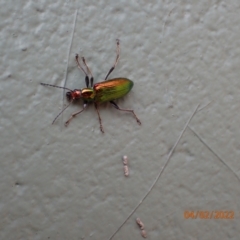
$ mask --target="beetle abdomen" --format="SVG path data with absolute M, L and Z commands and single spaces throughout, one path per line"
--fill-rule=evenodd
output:
M 134 84 L 131 80 L 124 78 L 117 78 L 109 80 L 103 82 L 97 83 L 94 86 L 95 96 L 94 101 L 99 103 L 103 102 L 110 101 L 120 98 L 127 94 L 132 88 Z

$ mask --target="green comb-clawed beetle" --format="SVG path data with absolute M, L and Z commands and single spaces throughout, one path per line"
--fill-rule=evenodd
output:
M 54 123 L 56 120 L 71 103 L 75 100 L 79 99 L 83 99 L 83 109 L 77 112 L 72 114 L 70 118 L 66 121 L 65 126 L 67 126 L 74 117 L 79 114 L 85 110 L 89 103 L 94 103 L 95 108 L 97 112 L 100 126 L 100 130 L 104 133 L 104 130 L 102 124 L 101 118 L 98 109 L 98 105 L 105 102 L 109 102 L 118 110 L 132 113 L 138 124 L 141 124 L 140 120 L 137 117 L 133 110 L 125 109 L 121 108 L 113 101 L 120 98 L 126 95 L 132 88 L 134 84 L 133 81 L 126 78 L 116 78 L 107 80 L 112 71 L 114 70 L 118 62 L 120 54 L 120 44 L 117 38 L 117 54 L 115 62 L 105 77 L 105 81 L 97 83 L 93 85 L 94 79 L 89 67 L 86 62 L 84 57 L 81 57 L 85 70 L 80 63 L 78 53 L 75 57 L 78 68 L 84 72 L 85 76 L 86 88 L 80 89 L 76 89 L 72 90 L 65 87 L 58 86 L 44 83 L 41 83 L 41 85 L 54 87 L 69 90 L 66 94 L 67 100 L 68 98 L 69 103 L 55 118 L 52 123 Z

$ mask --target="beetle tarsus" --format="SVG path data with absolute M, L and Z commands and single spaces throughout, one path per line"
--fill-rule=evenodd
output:
M 102 125 L 100 125 L 100 129 L 102 133 L 104 133 L 104 129 L 103 129 Z
M 141 121 L 136 117 L 136 120 L 139 125 L 141 125 Z M 136 116 L 135 113 L 134 115 Z

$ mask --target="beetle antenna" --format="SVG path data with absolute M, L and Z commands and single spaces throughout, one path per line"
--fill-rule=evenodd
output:
M 54 123 L 59 116 L 69 107 L 72 102 L 71 100 L 70 102 L 66 107 L 62 109 L 60 113 L 56 116 L 52 123 L 53 125 Z
M 44 86 L 49 86 L 57 88 L 59 88 L 71 91 L 72 93 L 72 90 L 68 88 L 54 85 L 43 83 L 39 83 Z

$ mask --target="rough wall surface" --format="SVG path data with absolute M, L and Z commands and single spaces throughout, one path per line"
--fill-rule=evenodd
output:
M 1 55 L 0 64 L 0 108 L 1 112 L 0 125 L 0 239 L 16 240 L 37 239 L 141 239 L 140 231 L 134 219 L 139 216 L 144 223 L 149 239 L 240 239 L 240 130 L 239 126 L 240 112 L 240 40 L 240 2 L 236 0 L 224 1 L 125 1 L 50 1 L 32 1 L 28 0 L 6 1 L 0 0 Z M 102 81 L 113 63 L 116 55 L 115 38 L 120 38 L 121 48 L 120 61 L 110 77 L 126 77 L 134 81 L 134 89 L 118 103 L 122 108 L 134 109 L 143 124 L 138 126 L 131 114 L 116 111 L 108 103 L 99 108 L 105 132 L 101 134 L 95 109 L 91 107 L 76 117 L 66 129 L 63 122 L 81 107 L 81 103 L 71 105 L 53 126 L 52 121 L 66 104 L 65 94 L 62 89 L 40 86 L 41 82 L 63 86 L 73 89 L 85 87 L 84 75 L 76 66 L 74 58 L 76 52 L 85 57 L 97 82 Z M 128 178 L 123 175 L 122 155 L 128 155 L 130 174 Z M 149 194 L 124 224 L 126 219 L 147 193 L 165 165 L 164 170 Z M 188 125 L 185 126 L 199 103 L 199 108 Z M 192 218 L 188 211 L 192 211 L 197 219 Z M 210 219 L 204 219 L 209 214 Z M 220 219 L 213 219 L 219 215 Z

